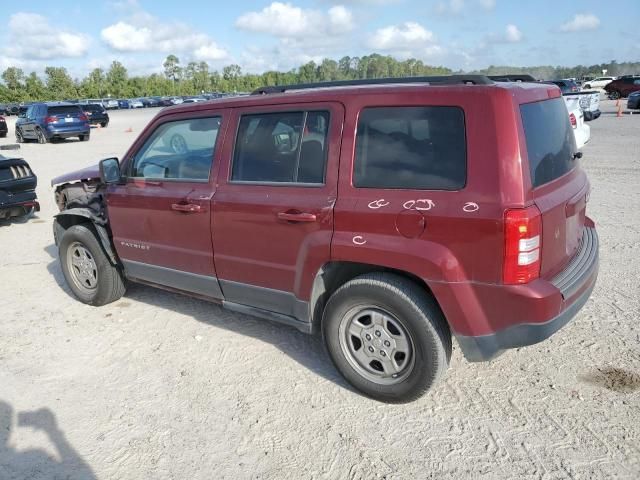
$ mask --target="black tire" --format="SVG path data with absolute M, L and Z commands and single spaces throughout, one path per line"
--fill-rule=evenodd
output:
M 3 132 L 5 133 L 0 133 L 0 138 L 6 138 L 7 136 L 7 132 Z
M 585 89 L 590 89 L 591 87 L 591 85 L 589 84 L 587 84 L 585 85 L 584 86 Z
M 36 128 L 36 134 L 37 142 L 40 144 L 46 144 L 47 142 L 48 141 L 46 136 L 42 130 L 38 128 L 37 130 Z
M 16 128 L 15 134 L 16 138 L 16 143 L 24 143 L 24 138 L 22 132 L 18 129 Z
M 90 137 L 89 133 L 84 135 L 79 135 L 79 140 L 83 142 L 88 141 L 89 141 Z
M 369 397 L 389 403 L 403 403 L 417 399 L 438 382 L 448 367 L 451 355 L 451 335 L 447 324 L 437 304 L 424 289 L 412 281 L 398 275 L 386 273 L 373 273 L 360 276 L 340 287 L 330 298 L 325 309 L 322 328 L 324 340 L 333 363 L 349 383 Z M 367 307 L 386 312 L 401 325 L 411 342 L 413 349 L 411 362 L 407 367 L 405 373 L 399 374 L 397 383 L 385 385 L 369 380 L 354 364 L 353 356 L 349 359 L 341 340 L 341 325 L 353 310 Z
M 614 90 L 609 94 L 609 98 L 613 100 L 616 100 L 621 98 L 621 96 L 620 92 Z
M 100 124 L 102 128 L 106 128 L 108 126 L 108 122 L 103 122 Z
M 84 303 L 95 306 L 101 306 L 116 301 L 124 295 L 126 288 L 123 278 L 119 270 L 111 264 L 92 229 L 86 225 L 75 225 L 66 230 L 59 241 L 59 257 L 63 273 L 67 284 L 77 298 Z M 97 284 L 93 289 L 79 287 L 77 283 L 78 279 L 77 275 L 70 271 L 70 260 L 71 250 L 79 245 L 87 250 L 94 261 Z

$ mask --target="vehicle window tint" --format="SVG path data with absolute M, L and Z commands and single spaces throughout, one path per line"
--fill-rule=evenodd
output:
M 231 179 L 237 181 L 295 183 L 323 184 L 324 179 L 327 149 L 327 136 L 329 125 L 329 111 L 311 111 L 309 112 L 283 112 L 241 116 L 235 150 Z
M 81 113 L 80 107 L 73 105 L 68 106 L 52 106 L 48 107 L 48 115 L 64 115 L 73 114 L 77 115 Z
M 208 117 L 168 122 L 158 126 L 147 141 L 134 157 L 131 176 L 141 178 L 195 180 L 208 180 L 212 162 L 214 150 L 221 122 L 221 117 Z
M 80 107 L 86 111 L 96 112 L 100 112 L 103 111 L 103 107 L 98 105 L 92 104 L 87 104 Z
M 562 98 L 556 98 L 522 105 L 520 109 L 526 140 L 530 172 L 533 185 L 535 187 L 545 184 L 567 173 L 577 165 L 573 155 L 576 150 L 575 138 L 570 123 L 566 106 Z
M 463 187 L 466 179 L 466 142 L 463 110 L 457 107 L 377 107 L 365 109 L 361 112 L 357 128 L 355 161 L 353 179 L 354 186 L 364 188 L 421 189 L 455 190 Z

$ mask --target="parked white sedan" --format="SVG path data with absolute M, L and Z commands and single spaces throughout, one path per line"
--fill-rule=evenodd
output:
M 584 83 L 585 84 L 581 87 L 586 90 L 594 88 L 604 88 L 607 84 L 616 79 L 616 77 L 598 77 L 594 79 Z

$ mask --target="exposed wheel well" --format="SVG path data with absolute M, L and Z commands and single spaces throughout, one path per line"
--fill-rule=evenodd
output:
M 329 262 L 323 266 L 317 274 L 314 282 L 310 302 L 310 309 L 312 313 L 311 319 L 314 331 L 318 331 L 322 321 L 325 306 L 329 298 L 336 290 L 349 281 L 363 274 L 377 272 L 385 272 L 392 273 L 407 278 L 424 289 L 425 295 L 431 296 L 440 309 L 437 299 L 428 285 L 424 280 L 417 276 L 408 272 L 385 267 L 379 265 L 350 262 Z

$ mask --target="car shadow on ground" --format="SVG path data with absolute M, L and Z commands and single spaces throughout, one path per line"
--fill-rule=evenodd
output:
M 257 339 L 275 346 L 283 353 L 314 373 L 348 390 L 355 392 L 334 367 L 324 347 L 320 334 L 309 335 L 301 332 L 292 327 L 251 316 L 230 311 L 215 303 L 144 285 L 129 282 L 124 298 L 147 304 L 182 315 L 190 316 L 205 324 Z M 46 266 L 49 272 L 63 291 L 77 301 L 65 281 L 58 259 L 58 248 L 52 244 L 43 249 L 54 259 Z M 119 306 L 117 301 L 114 305 Z
M 12 406 L 0 399 L 0 479 L 19 479 L 34 478 L 38 472 L 45 472 L 46 478 L 57 479 L 92 480 L 97 478 L 89 466 L 68 442 L 63 432 L 57 424 L 55 416 L 49 408 L 43 408 L 33 411 L 17 412 L 17 424 L 14 429 L 14 412 Z M 58 459 L 42 449 L 19 450 L 13 447 L 16 442 L 11 440 L 12 428 L 15 435 L 19 435 L 21 428 L 30 428 L 43 433 L 56 451 Z

